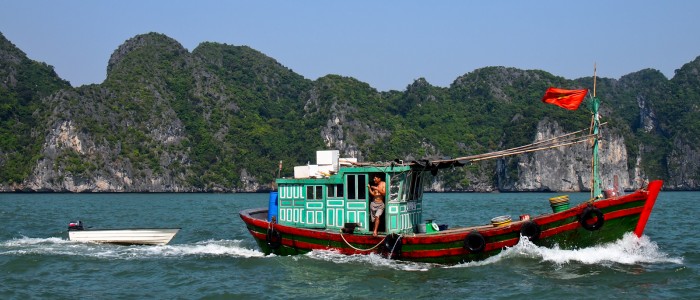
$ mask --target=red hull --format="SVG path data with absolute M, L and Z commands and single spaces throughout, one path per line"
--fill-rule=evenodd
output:
M 596 201 L 591 204 L 584 203 L 564 211 L 535 217 L 530 221 L 517 221 L 501 227 L 494 227 L 490 225 L 450 229 L 430 234 L 413 234 L 377 236 L 354 234 L 345 234 L 335 231 L 301 228 L 271 224 L 266 221 L 267 209 L 253 209 L 241 211 L 240 216 L 262 250 L 267 254 L 289 255 L 306 253 L 312 250 L 334 250 L 344 254 L 360 254 L 379 253 L 392 258 L 404 260 L 441 263 L 456 263 L 468 261 L 481 260 L 498 253 L 503 249 L 517 244 L 522 235 L 529 236 L 536 245 L 551 246 L 556 244 L 563 248 L 585 247 L 618 239 L 628 232 L 634 232 L 637 236 L 641 236 L 663 181 L 654 181 L 646 188 L 627 195 Z

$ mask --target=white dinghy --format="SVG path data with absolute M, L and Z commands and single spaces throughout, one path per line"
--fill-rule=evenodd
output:
M 180 228 L 138 228 L 116 229 L 85 229 L 83 225 L 82 221 L 78 221 L 69 223 L 68 232 L 69 240 L 74 241 L 83 242 L 104 243 L 126 245 L 163 245 L 168 244 L 173 237 L 177 234 Z

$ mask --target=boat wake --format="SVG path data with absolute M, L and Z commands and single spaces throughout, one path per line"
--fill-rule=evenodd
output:
M 502 264 L 521 259 L 552 263 L 558 266 L 570 264 L 601 265 L 609 266 L 615 264 L 629 265 L 662 263 L 683 264 L 683 258 L 670 257 L 659 249 L 656 243 L 645 236 L 638 238 L 632 233 L 628 233 L 621 239 L 615 242 L 592 247 L 573 250 L 565 250 L 557 247 L 549 248 L 537 246 L 525 238 L 514 246 L 506 249 L 499 254 L 482 261 L 464 263 L 452 266 L 426 263 L 410 262 L 386 259 L 377 254 L 363 255 L 344 255 L 332 250 L 315 250 L 305 254 L 308 258 L 340 264 L 366 264 L 378 267 L 407 271 L 427 271 L 434 268 L 463 268 Z M 228 257 L 251 258 L 265 257 L 264 253 L 244 246 L 243 240 L 210 240 L 192 243 L 157 246 L 124 246 L 75 242 L 56 237 L 46 238 L 23 237 L 0 242 L 0 255 L 59 255 L 93 257 L 103 259 L 143 259 L 197 257 Z M 301 259 L 293 255 L 290 259 Z
M 407 271 L 427 271 L 439 265 L 425 263 L 411 262 L 387 259 L 378 254 L 374 253 L 367 255 L 345 255 L 333 250 L 314 250 L 306 254 L 309 258 L 342 264 L 367 264 L 383 268 L 388 268 Z
M 173 258 L 195 256 L 209 257 L 217 256 L 240 257 L 244 258 L 265 256 L 262 252 L 242 246 L 242 240 L 211 240 L 187 244 L 180 244 L 156 246 L 125 246 L 104 244 L 84 243 L 67 240 L 55 237 L 49 238 L 37 238 L 23 237 L 6 241 L 0 242 L 0 255 L 54 255 L 81 256 L 112 259 L 139 259 L 162 258 Z
M 559 266 L 572 263 L 591 265 L 609 265 L 616 264 L 631 265 L 643 263 L 664 263 L 683 264 L 682 258 L 670 257 L 659 249 L 657 244 L 653 242 L 646 236 L 639 238 L 631 232 L 626 234 L 620 239 L 614 242 L 586 248 L 571 250 L 565 250 L 558 247 L 548 248 L 538 246 L 524 238 L 516 245 L 506 249 L 499 254 L 482 261 L 463 263 L 453 267 L 468 267 L 488 265 L 519 258 L 539 259 L 543 262 L 550 262 Z
M 631 265 L 646 263 L 647 264 L 663 263 L 682 264 L 683 258 L 670 257 L 659 249 L 657 244 L 645 236 L 638 238 L 632 233 L 628 233 L 621 239 L 614 242 L 597 246 L 573 250 L 565 250 L 558 247 L 548 248 L 538 246 L 524 238 L 517 244 L 486 260 L 464 263 L 451 266 L 436 264 L 409 262 L 386 259 L 376 254 L 347 256 L 334 251 L 326 250 L 315 250 L 306 255 L 311 258 L 342 264 L 355 263 L 362 263 L 376 266 L 408 271 L 427 271 L 434 268 L 460 268 L 502 264 L 521 259 L 552 263 L 558 267 L 574 263 L 589 265 L 598 265 L 609 266 L 614 264 Z

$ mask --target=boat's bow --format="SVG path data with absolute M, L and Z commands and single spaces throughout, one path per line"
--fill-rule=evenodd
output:
M 656 180 L 651 182 L 650 182 L 647 188 L 647 199 L 640 215 L 640 217 L 634 232 L 638 237 L 641 237 L 652 210 L 655 204 L 656 199 L 661 189 L 663 184 L 663 180 Z

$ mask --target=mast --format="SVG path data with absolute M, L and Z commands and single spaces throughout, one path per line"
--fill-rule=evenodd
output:
M 591 199 L 595 199 L 602 198 L 602 192 L 600 175 L 599 170 L 599 144 L 600 134 L 599 130 L 600 122 L 599 112 L 600 100 L 596 96 L 596 65 L 594 62 L 593 92 L 593 96 L 590 103 L 590 108 L 592 112 L 592 126 L 593 144 L 592 155 L 593 157 L 592 162 L 591 195 Z

